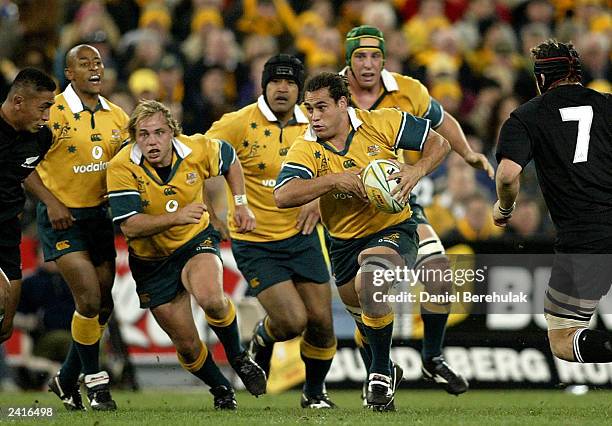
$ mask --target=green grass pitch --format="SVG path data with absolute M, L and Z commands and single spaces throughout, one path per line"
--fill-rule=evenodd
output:
M 360 407 L 359 390 L 346 391 L 330 390 L 329 394 L 341 408 L 334 410 L 306 410 L 299 408 L 300 393 L 296 391 L 256 399 L 244 392 L 238 393 L 239 408 L 237 412 L 219 412 L 212 409 L 212 397 L 204 388 L 193 391 L 168 390 L 161 388 L 135 393 L 115 391 L 113 395 L 120 409 L 112 413 L 84 412 L 67 412 L 54 395 L 42 392 L 28 393 L 0 392 L 0 424 L 32 425 L 51 424 L 104 426 L 109 425 L 150 425 L 179 426 L 204 425 L 209 426 L 271 424 L 304 424 L 361 425 L 368 426 L 376 424 L 431 425 L 556 425 L 598 425 L 609 424 L 612 413 L 612 391 L 592 391 L 580 396 L 570 395 L 560 390 L 542 391 L 495 391 L 473 390 L 459 397 L 453 397 L 441 391 L 399 391 L 396 397 L 397 413 L 372 413 Z M 55 414 L 52 419 L 34 418 L 7 418 L 7 407 L 29 407 L 36 403 L 41 407 L 53 407 Z

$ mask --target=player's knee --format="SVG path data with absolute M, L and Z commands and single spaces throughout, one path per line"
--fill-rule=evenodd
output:
M 222 293 L 217 295 L 213 295 L 206 297 L 203 301 L 198 301 L 200 305 L 204 310 L 207 316 L 215 318 L 219 318 L 223 317 L 226 310 L 228 306 L 227 303 L 228 303 L 224 294 Z
M 306 328 L 307 324 L 307 317 L 305 312 L 298 310 L 280 318 L 275 318 L 274 321 L 275 328 L 278 334 L 281 334 L 280 338 L 284 340 L 289 340 L 302 334 Z
M 174 336 L 172 340 L 177 352 L 182 358 L 188 362 L 192 362 L 196 359 L 199 354 L 200 346 L 198 339 L 193 336 Z
M 93 317 L 100 314 L 100 300 L 92 297 L 88 297 L 76 297 L 75 299 L 76 309 L 78 313 L 86 317 Z
M 446 271 L 450 270 L 450 264 L 448 258 L 445 256 L 440 256 L 421 263 L 419 267 L 423 269 L 423 273 L 420 275 L 420 279 L 428 293 L 432 295 L 442 295 L 451 293 L 453 289 L 453 281 L 444 278 L 447 276 Z

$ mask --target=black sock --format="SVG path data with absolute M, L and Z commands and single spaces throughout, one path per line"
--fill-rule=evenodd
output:
M 422 358 L 427 360 L 440 355 L 442 350 L 448 314 L 439 314 L 430 312 L 421 306 L 421 316 L 424 326 L 424 331 L 422 347 Z
M 65 360 L 60 369 L 60 384 L 63 390 L 66 392 L 70 391 L 76 384 L 81 370 L 81 362 L 76 345 L 76 342 L 72 341 L 70 348 Z
M 612 362 L 612 344 L 609 333 L 595 330 L 585 329 L 580 329 L 575 332 L 573 340 L 573 350 L 575 361 L 582 363 L 595 363 Z

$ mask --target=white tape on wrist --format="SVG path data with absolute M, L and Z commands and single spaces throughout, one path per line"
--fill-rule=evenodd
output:
M 246 194 L 243 194 L 239 195 L 234 195 L 234 202 L 235 206 L 240 206 L 247 205 L 248 203 Z

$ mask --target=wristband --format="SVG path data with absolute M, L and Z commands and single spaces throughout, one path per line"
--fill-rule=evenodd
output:
M 235 206 L 240 206 L 247 205 L 248 203 L 246 194 L 242 194 L 238 195 L 234 195 L 234 202 Z
M 502 208 L 501 205 L 498 205 L 498 209 L 502 216 L 510 216 L 514 210 L 516 205 L 516 202 L 514 202 L 510 208 Z

